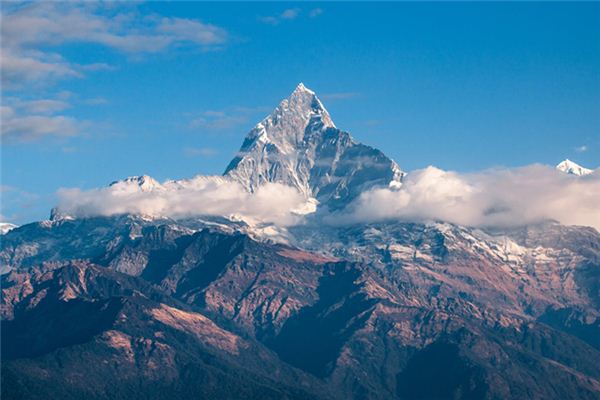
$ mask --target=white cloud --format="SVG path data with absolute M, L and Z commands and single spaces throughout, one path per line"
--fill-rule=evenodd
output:
M 346 100 L 354 98 L 360 95 L 356 92 L 336 92 L 334 93 L 326 93 L 320 96 L 322 98 L 325 100 L 331 100 L 329 101 L 340 100 Z
M 6 106 L 1 106 L 2 123 L 1 136 L 3 140 L 8 142 L 17 141 L 27 142 L 49 136 L 76 136 L 80 131 L 80 124 L 73 118 L 60 115 L 18 115 L 13 108 Z
M 127 52 L 156 52 L 174 44 L 187 42 L 202 46 L 223 45 L 227 40 L 227 32 L 222 28 L 193 19 L 166 17 L 155 15 L 142 15 L 134 9 L 113 13 L 96 3 L 79 3 L 71 2 L 65 3 L 47 2 L 45 3 L 29 4 L 3 13 L 3 22 L 2 33 L 5 44 L 11 48 L 35 47 L 43 45 L 51 46 L 71 42 L 95 43 Z
M 213 148 L 205 148 L 207 147 L 199 148 L 191 147 L 187 147 L 183 149 L 184 154 L 189 157 L 212 157 L 218 154 L 217 150 Z
M 263 16 L 259 17 L 259 21 L 264 22 L 262 23 L 273 25 L 277 25 L 286 20 L 293 20 L 299 17 L 300 13 L 301 13 L 301 9 L 297 8 L 291 8 L 283 11 L 280 14 L 271 16 Z
M 261 107 L 232 107 L 225 110 L 207 110 L 193 116 L 189 124 L 190 128 L 207 130 L 210 131 L 221 131 L 237 127 L 244 124 L 249 123 L 250 117 L 254 117 L 258 113 L 266 112 L 269 108 Z
M 432 167 L 409 173 L 400 190 L 376 189 L 364 193 L 346 210 L 326 218 L 331 224 L 378 221 L 393 219 L 412 221 L 445 221 L 468 226 L 516 226 L 551 219 L 566 224 L 592 226 L 600 230 L 600 178 L 596 173 L 582 178 L 559 173 L 549 166 L 533 165 L 522 168 L 495 170 L 472 174 L 461 174 L 445 171 Z
M 50 98 L 25 101 L 14 97 L 8 97 L 3 99 L 3 105 L 0 107 L 1 111 L 2 123 L 0 127 L 0 135 L 3 143 L 25 142 L 29 142 L 46 137 L 63 137 L 76 136 L 82 132 L 85 123 L 69 116 L 61 115 L 56 114 L 67 109 L 71 106 L 67 101 L 59 99 L 60 98 Z
M 61 100 L 49 99 L 40 99 L 26 102 L 21 106 L 31 113 L 43 114 L 47 114 L 62 111 L 70 107 L 70 105 L 66 102 Z
M 59 46 L 70 43 L 87 43 L 107 47 L 131 56 L 155 53 L 182 46 L 211 50 L 218 48 L 227 42 L 228 34 L 224 29 L 195 19 L 164 17 L 156 14 L 142 15 L 134 5 L 122 3 L 116 4 L 89 2 L 48 2 L 4 3 L 0 14 L 1 22 L 0 27 L 1 33 L 0 70 L 3 94 L 10 91 L 29 100 L 14 98 L 2 103 L 2 122 L 1 133 L 3 142 L 26 142 L 49 136 L 74 136 L 81 133 L 83 123 L 69 116 L 56 114 L 70 106 L 65 101 L 69 97 L 53 99 L 40 98 L 33 100 L 32 93 L 26 94 L 26 90 L 50 84 L 64 78 L 80 78 L 92 71 L 114 70 L 114 66 L 101 62 L 82 64 L 75 63 L 61 55 Z M 86 104 L 104 104 L 106 100 L 100 98 L 88 100 Z
M 170 48 L 187 45 L 209 50 L 224 45 L 228 39 L 228 33 L 222 28 L 193 19 L 165 17 L 154 15 L 143 15 L 134 8 L 125 4 L 126 10 L 102 3 L 58 2 L 6 4 L 2 12 L 2 81 L 4 85 L 17 86 L 34 82 L 70 77 L 82 76 L 82 71 L 104 70 L 114 68 L 101 62 L 85 65 L 74 64 L 50 49 L 66 43 L 89 43 L 101 45 L 131 55 L 160 52 Z
M 324 11 L 320 8 L 316 8 L 309 11 L 309 17 L 314 18 L 322 14 L 323 12 Z
M 47 52 L 45 53 L 34 51 L 16 51 L 13 49 L 2 47 L 2 53 L 0 56 L 1 80 L 4 86 L 17 87 L 25 83 L 30 83 L 44 81 L 52 81 L 67 77 L 81 77 L 82 75 L 69 63 L 56 54 Z
M 560 173 L 548 166 L 532 165 L 520 168 L 491 170 L 472 174 L 460 174 L 431 167 L 409 173 L 400 189 L 379 188 L 365 192 L 344 210 L 332 214 L 324 210 L 320 222 L 337 225 L 394 220 L 415 222 L 444 221 L 466 226 L 483 227 L 511 227 L 553 219 L 564 224 L 591 226 L 600 230 L 600 176 L 594 174 L 580 177 Z M 198 177 L 188 180 L 151 184 L 152 189 L 141 189 L 136 182 L 123 182 L 106 188 L 84 191 L 77 189 L 64 189 L 59 191 L 59 208 L 62 213 L 78 217 L 129 213 L 178 218 L 201 215 L 230 217 L 236 215 L 251 223 L 266 222 L 287 226 L 303 222 L 297 211 L 305 208 L 308 203 L 296 189 L 276 183 L 267 184 L 254 193 L 248 193 L 239 184 L 220 177 Z
M 292 9 L 287 9 L 282 12 L 280 16 L 283 19 L 294 19 L 298 17 L 301 11 L 299 8 L 294 8 Z
M 18 187 L 7 185 L 0 185 L 0 222 L 15 222 L 19 223 L 25 217 L 30 214 L 33 209 L 39 210 L 43 203 L 39 201 L 40 199 L 40 195 L 26 191 Z
M 575 150 L 576 152 L 581 153 L 586 152 L 588 150 L 588 146 L 586 145 L 581 145 L 583 146 L 576 147 Z
M 83 103 L 87 105 L 93 105 L 91 106 L 100 105 L 105 105 L 109 103 L 108 100 L 102 97 L 95 97 L 97 98 L 92 98 L 84 100 Z
M 218 177 L 197 177 L 182 184 L 174 182 L 164 184 L 169 190 L 161 186 L 154 190 L 140 190 L 138 184 L 124 182 L 104 188 L 85 191 L 78 189 L 62 189 L 58 192 L 60 212 L 71 216 L 84 217 L 99 215 L 107 216 L 127 213 L 178 218 L 201 215 L 216 216 L 239 216 L 250 222 L 264 222 L 275 223 L 282 226 L 293 224 L 300 218 L 291 210 L 299 209 L 304 205 L 305 201 L 301 194 L 293 188 L 274 183 L 265 185 L 254 193 L 248 193 L 240 184 Z
M 229 115 L 222 112 L 206 111 L 200 116 L 193 119 L 190 123 L 190 128 L 204 128 L 208 130 L 225 130 L 242 124 L 247 121 L 247 117 L 240 115 Z

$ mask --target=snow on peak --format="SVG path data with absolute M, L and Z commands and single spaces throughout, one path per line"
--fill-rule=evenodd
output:
M 7 233 L 11 230 L 17 228 L 18 226 L 13 224 L 4 222 L 0 222 L 0 235 L 3 235 Z
M 585 168 L 572 161 L 568 159 L 566 159 L 560 163 L 556 167 L 556 169 L 562 172 L 573 175 L 580 176 L 591 174 L 593 170 Z
M 126 191 L 138 191 L 147 192 L 151 191 L 164 189 L 162 185 L 158 181 L 151 177 L 147 175 L 143 175 L 139 176 L 134 176 L 121 180 L 112 182 L 109 186 Z
M 252 192 L 267 182 L 276 182 L 295 187 L 307 198 L 317 198 L 321 204 L 334 200 L 341 205 L 356 197 L 360 192 L 376 185 L 397 187 L 404 174 L 394 162 L 378 150 L 358 143 L 346 132 L 337 129 L 329 114 L 315 93 L 300 83 L 288 98 L 284 99 L 272 113 L 252 129 L 246 137 L 237 156 L 231 161 L 224 174 L 243 185 L 246 189 Z
M 308 93 L 312 95 L 315 95 L 315 92 L 307 88 L 303 83 L 304 82 L 300 82 L 294 91 L 294 93 L 299 92 L 304 92 Z
M 197 213 L 209 215 L 218 214 L 217 210 L 229 206 L 229 202 L 244 198 L 255 199 L 250 193 L 257 196 L 253 204 L 260 202 L 261 196 L 281 197 L 285 213 L 275 212 L 286 217 L 290 212 L 294 217 L 315 212 L 320 205 L 332 209 L 341 209 L 365 191 L 375 187 L 400 188 L 404 174 L 398 165 L 379 150 L 356 142 L 349 133 L 336 128 L 329 114 L 315 93 L 300 83 L 288 97 L 282 100 L 272 113 L 254 127 L 247 135 L 238 154 L 231 162 L 222 176 L 198 176 L 188 179 L 159 182 L 148 175 L 134 176 L 113 182 L 107 187 L 88 191 L 68 190 L 63 192 L 61 205 L 53 209 L 50 220 L 55 221 L 89 215 L 114 215 L 128 213 L 160 217 Z M 210 207 L 203 205 L 196 211 L 197 206 L 212 196 L 218 198 L 208 202 Z M 262 207 L 255 207 L 246 213 L 252 215 L 262 212 Z M 218 196 L 222 197 L 224 204 L 219 204 Z M 286 207 L 289 202 L 294 207 Z M 254 224 L 248 219 L 247 224 Z

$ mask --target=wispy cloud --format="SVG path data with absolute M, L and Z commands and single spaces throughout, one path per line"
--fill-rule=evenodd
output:
M 23 219 L 26 215 L 30 213 L 32 209 L 36 209 L 40 207 L 40 197 L 38 194 L 32 193 L 15 186 L 8 185 L 0 185 L 0 215 L 1 219 L 0 222 L 18 222 Z
M 300 8 L 289 8 L 276 15 L 263 16 L 259 16 L 258 19 L 260 22 L 271 25 L 278 25 L 283 22 L 288 21 L 294 20 L 302 15 L 308 15 L 309 18 L 315 18 L 324 13 L 322 8 L 314 8 L 308 11 L 308 13 L 304 14 Z
M 188 156 L 189 157 L 201 157 L 205 158 L 212 157 L 218 154 L 217 150 L 213 148 L 203 147 L 199 148 L 195 147 L 185 147 L 183 150 L 184 155 Z
M 368 119 L 363 122 L 364 125 L 367 126 L 371 127 L 380 125 L 384 122 L 383 121 L 376 119 Z
M 167 17 L 156 15 L 142 15 L 133 6 L 125 10 L 100 3 L 53 2 L 4 5 L 2 13 L 2 84 L 13 87 L 34 82 L 41 82 L 70 77 L 81 77 L 85 71 L 109 70 L 115 67 L 102 63 L 80 65 L 66 59 L 58 52 L 57 47 L 66 43 L 88 43 L 101 45 L 126 54 L 137 55 L 160 52 L 174 47 L 191 46 L 207 50 L 218 48 L 227 42 L 228 34 L 223 28 L 194 19 Z
M 299 17 L 301 13 L 301 9 L 297 8 L 291 8 L 283 11 L 280 14 L 268 16 L 261 16 L 257 19 L 263 23 L 273 25 L 277 25 L 284 21 L 288 20 L 293 20 Z
M 190 128 L 211 131 L 221 131 L 230 129 L 249 123 L 251 117 L 260 112 L 265 112 L 270 109 L 266 107 L 232 107 L 225 110 L 207 110 L 193 116 L 189 124 Z
M 47 137 L 67 137 L 79 135 L 86 123 L 61 113 L 71 106 L 68 101 L 72 94 L 65 92 L 50 100 L 45 93 L 48 86 L 66 78 L 82 78 L 93 72 L 115 70 L 115 66 L 100 61 L 87 64 L 81 64 L 73 61 L 61 53 L 63 44 L 76 43 L 92 44 L 105 47 L 128 56 L 138 57 L 184 47 L 206 50 L 218 49 L 227 43 L 229 36 L 223 28 L 195 19 L 167 17 L 156 14 L 142 14 L 135 4 L 114 4 L 83 2 L 58 2 L 18 3 L 4 3 L 1 12 L 1 46 L 0 63 L 2 90 L 5 99 L 2 103 L 2 126 L 1 133 L 3 143 L 30 142 Z M 107 103 L 104 98 L 80 100 L 78 104 L 97 105 Z
M 84 100 L 83 103 L 87 105 L 103 105 L 108 104 L 108 100 L 102 97 L 95 97 L 97 98 L 92 98 Z
M 1 77 L 2 84 L 6 87 L 18 87 L 24 83 L 53 82 L 59 79 L 81 77 L 82 73 L 77 70 L 76 66 L 63 59 L 60 55 L 52 53 L 46 53 L 32 50 L 14 49 L 3 47 L 0 59 Z
M 70 154 L 75 153 L 78 151 L 78 148 L 74 146 L 63 146 L 61 149 L 62 152 L 66 154 Z
M 322 14 L 323 12 L 324 11 L 320 8 L 315 8 L 309 11 L 309 17 L 314 18 Z
M 583 146 L 579 146 L 575 148 L 575 151 L 578 153 L 582 153 L 588 151 L 588 146 L 586 145 L 581 145 Z
M 190 127 L 195 128 L 203 128 L 209 130 L 223 130 L 232 128 L 247 122 L 247 117 L 243 115 L 234 115 L 228 114 L 222 111 L 205 111 L 199 116 L 193 119 L 190 123 Z
M 29 101 L 22 101 L 16 98 L 6 98 L 1 107 L 1 111 L 2 123 L 0 131 L 0 135 L 3 143 L 25 142 L 29 142 L 46 137 L 64 137 L 75 136 L 81 133 L 86 123 L 72 117 L 57 114 L 71 107 L 69 103 L 63 100 L 53 99 L 41 99 Z
M 297 18 L 300 14 L 301 10 L 298 8 L 295 8 L 291 9 L 287 9 L 282 12 L 280 16 L 281 19 L 293 19 Z
M 319 96 L 324 100 L 334 101 L 337 100 L 346 100 L 356 98 L 360 94 L 356 92 L 337 92 L 333 93 L 325 93 Z
M 23 107 L 29 112 L 33 113 L 44 114 L 51 114 L 57 112 L 62 111 L 70 107 L 70 104 L 66 102 L 61 100 L 49 99 L 41 99 L 39 100 L 35 100 L 24 103 Z
M 8 106 L 1 106 L 1 113 L 3 121 L 2 125 L 1 134 L 3 141 L 11 142 L 15 141 L 26 142 L 50 136 L 74 136 L 80 133 L 81 128 L 77 120 L 73 118 L 60 115 L 20 115 L 16 113 L 14 109 Z

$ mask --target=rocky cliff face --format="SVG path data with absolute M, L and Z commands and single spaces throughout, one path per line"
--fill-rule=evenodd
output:
M 135 380 L 149 387 L 174 388 L 189 368 L 209 374 L 210 379 L 195 389 L 200 394 L 214 377 L 205 364 L 190 359 L 179 365 L 182 351 L 227 353 L 234 347 L 245 357 L 242 366 L 225 357 L 217 369 L 239 377 L 250 364 L 255 383 L 236 377 L 235 393 L 259 393 L 268 386 L 274 395 L 378 399 L 391 398 L 595 398 L 600 391 L 598 306 L 599 234 L 592 229 L 549 225 L 508 232 L 484 232 L 446 224 L 385 224 L 347 228 L 316 242 L 327 243 L 317 254 L 289 246 L 257 242 L 246 235 L 214 228 L 198 230 L 175 221 L 152 222 L 109 218 L 85 225 L 70 220 L 48 227 L 22 227 L 8 233 L 1 255 L 13 268 L 2 279 L 3 344 L 13 349 L 3 353 L 6 375 L 20 377 L 21 384 L 37 381 L 43 371 L 51 371 L 50 379 L 66 379 L 84 358 L 88 363 L 108 352 L 126 366 L 132 356 L 137 365 L 168 365 L 169 379 L 123 366 Z M 71 249 L 53 257 L 53 262 L 36 263 L 35 247 Z M 273 381 L 258 365 L 262 362 L 265 352 L 277 370 L 286 372 Z M 74 228 L 94 246 L 70 247 Z M 110 378 L 111 370 L 96 361 L 94 374 Z M 42 326 L 55 326 L 59 318 L 66 331 L 37 332 Z M 60 357 L 71 360 L 63 371 L 48 361 Z M 26 337 L 45 337 L 33 350 Z M 293 383 L 303 378 L 314 390 Z M 65 394 L 84 389 L 65 385 Z M 9 384 L 6 390 L 25 390 L 18 384 Z M 132 346 L 131 354 L 119 349 Z M 164 331 L 173 328 L 175 337 Z M 148 324 L 147 317 L 160 322 Z M 248 343 L 249 348 L 231 343 Z
M 324 385 L 313 377 L 282 362 L 270 351 L 258 342 L 221 327 L 204 315 L 156 289 L 146 281 L 88 263 L 74 262 L 52 270 L 36 269 L 3 277 L 2 328 L 2 397 L 35 399 L 52 398 L 116 398 L 185 399 L 193 397 L 221 398 L 292 399 L 331 398 Z

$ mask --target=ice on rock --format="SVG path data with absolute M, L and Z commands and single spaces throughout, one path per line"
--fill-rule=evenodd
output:
M 556 168 L 558 170 L 565 173 L 578 176 L 582 176 L 590 174 L 594 171 L 590 169 L 585 168 L 570 160 L 566 159 L 557 165 Z
M 294 187 L 302 193 L 307 199 L 314 198 L 321 204 L 334 208 L 341 208 L 362 192 L 376 186 L 398 188 L 404 174 L 395 162 L 376 149 L 356 142 L 347 132 L 337 129 L 330 115 L 314 92 L 300 83 L 289 97 L 283 100 L 273 112 L 248 133 L 238 154 L 230 163 L 224 174 L 243 185 L 251 192 L 267 182 L 276 182 Z

